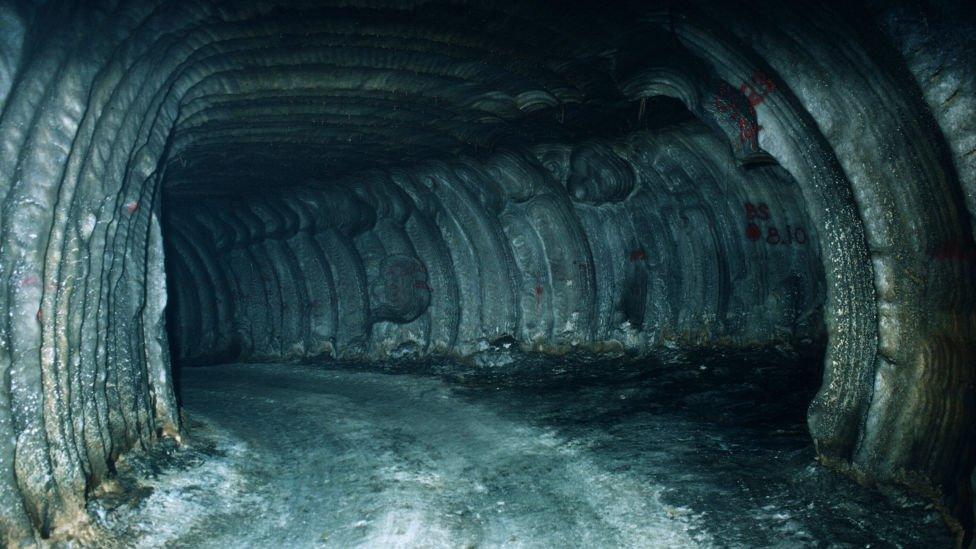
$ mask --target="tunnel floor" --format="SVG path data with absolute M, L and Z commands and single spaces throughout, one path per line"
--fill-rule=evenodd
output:
M 183 369 L 182 400 L 189 429 L 188 442 L 122 461 L 116 488 L 91 501 L 93 514 L 108 537 L 126 545 L 198 547 L 264 546 L 389 547 L 504 547 L 871 546 L 951 546 L 951 539 L 937 514 L 928 506 L 900 496 L 866 491 L 816 465 L 803 420 L 809 376 L 776 365 L 704 364 L 660 369 L 620 384 L 564 383 L 522 389 L 488 384 L 459 384 L 420 375 L 371 373 L 317 366 L 239 365 Z

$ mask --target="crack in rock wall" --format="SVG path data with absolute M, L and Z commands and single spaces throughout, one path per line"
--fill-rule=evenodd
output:
M 804 333 L 804 312 L 822 296 L 827 342 L 823 384 L 809 411 L 810 432 L 822 460 L 868 482 L 898 483 L 934 497 L 955 516 L 971 522 L 976 322 L 970 125 L 954 106 L 972 104 L 972 48 L 951 24 L 937 49 L 924 44 L 933 35 L 903 30 L 919 13 L 775 2 L 620 3 L 613 11 L 594 1 L 570 10 L 537 1 L 447 4 L 429 1 L 336 3 L 110 1 L 0 4 L 0 388 L 0 540 L 11 545 L 87 534 L 86 499 L 122 453 L 180 433 L 166 329 L 166 262 L 173 285 L 174 348 L 181 359 L 419 356 L 441 352 L 476 353 L 482 346 L 517 344 L 549 351 L 614 345 L 638 353 L 706 346 L 768 345 Z M 807 249 L 761 249 L 746 232 L 762 204 L 770 207 L 771 222 L 803 222 Z M 792 294 L 791 286 L 821 280 L 824 284 L 758 309 L 757 300 Z M 668 125 L 676 101 L 699 122 Z

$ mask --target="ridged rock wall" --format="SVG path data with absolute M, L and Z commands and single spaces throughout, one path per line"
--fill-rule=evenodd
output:
M 716 141 L 751 178 L 782 169 L 800 191 L 784 203 L 801 207 L 822 263 L 827 344 L 823 386 L 810 408 L 808 426 L 822 460 L 867 481 L 901 484 L 934 497 L 954 515 L 971 521 L 970 477 L 974 461 L 976 325 L 970 130 L 954 106 L 972 100 L 969 84 L 950 80 L 972 66 L 966 36 L 946 36 L 947 70 L 927 72 L 933 56 L 898 39 L 931 35 L 906 32 L 883 11 L 795 2 L 582 3 L 568 9 L 530 0 L 451 4 L 430 2 L 108 1 L 0 4 L 0 365 L 0 541 L 10 544 L 76 535 L 86 528 L 85 499 L 121 453 L 181 430 L 170 378 L 162 217 L 186 219 L 166 231 L 171 278 L 201 282 L 174 288 L 173 322 L 201 328 L 177 331 L 176 352 L 194 361 L 233 357 L 381 356 L 467 350 L 510 341 L 556 349 L 614 342 L 647 352 L 673 341 L 685 346 L 747 343 L 757 329 L 736 319 L 757 297 L 786 295 L 782 267 L 738 264 L 755 243 L 724 240 L 747 228 L 743 202 L 777 201 L 733 182 L 735 169 L 720 166 Z M 672 171 L 619 147 L 673 112 L 675 100 L 712 132 L 708 139 L 678 132 L 670 153 L 690 175 L 668 188 Z M 779 303 L 770 317 L 758 314 L 761 343 L 802 315 Z M 773 275 L 756 287 L 718 284 L 741 273 Z M 204 215 L 167 207 L 180 201 L 214 205 Z M 699 273 L 654 263 L 663 258 L 704 267 Z M 640 221 L 662 224 L 661 237 L 636 227 Z M 805 277 L 807 259 L 782 259 Z M 614 300 L 632 291 L 645 295 L 620 307 Z M 685 193 L 686 180 L 717 182 Z M 680 249 L 679 228 L 699 247 Z M 642 328 L 627 340 L 620 319 Z M 302 276 L 319 277 L 321 285 L 291 284 Z M 794 221 L 771 209 L 771 222 Z M 707 194 L 741 192 L 736 200 Z M 816 302 L 812 291 L 795 302 Z
M 955 167 L 964 201 L 970 216 L 970 231 L 976 231 L 976 181 L 976 79 L 976 38 L 971 30 L 976 27 L 976 9 L 967 2 L 919 3 L 901 2 L 870 2 L 871 10 L 888 42 L 903 55 L 907 72 L 917 85 L 937 124 L 948 142 L 943 163 Z M 976 250 L 966 244 L 967 239 L 944 241 L 933 246 L 927 253 L 933 261 L 972 265 L 976 260 Z M 970 509 L 976 514 L 976 503 Z M 976 484 L 976 471 L 971 480 Z
M 900 1 L 869 3 L 872 14 L 877 20 L 885 39 L 903 55 L 906 70 L 916 82 L 925 101 L 948 142 L 949 147 L 945 152 L 951 155 L 951 163 L 955 166 L 970 214 L 976 213 L 976 115 L 976 68 L 972 61 L 976 56 L 976 41 L 971 30 L 976 26 L 976 9 L 966 2 L 918 3 Z M 962 259 L 969 251 L 957 245 L 933 250 L 934 254 Z
M 297 360 L 311 358 L 383 358 L 437 354 L 467 355 L 504 345 L 554 353 L 626 351 L 635 354 L 787 346 L 821 339 L 824 290 L 816 231 L 810 224 L 798 185 L 780 167 L 739 168 L 726 145 L 702 124 L 691 123 L 657 132 L 640 132 L 621 140 L 538 146 L 529 153 L 501 152 L 483 161 L 459 160 L 366 174 L 330 183 L 308 183 L 323 189 L 171 204 L 166 230 L 174 302 L 170 318 L 176 353 L 182 363 L 228 360 Z

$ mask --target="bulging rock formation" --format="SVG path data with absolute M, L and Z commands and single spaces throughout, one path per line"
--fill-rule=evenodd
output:
M 85 502 L 121 454 L 182 433 L 171 365 L 242 361 L 414 360 L 446 355 L 472 361 L 503 348 L 525 353 L 633 356 L 669 360 L 686 353 L 825 346 L 823 386 L 809 408 L 809 430 L 822 461 L 865 482 L 900 485 L 935 499 L 961 525 L 972 530 L 976 248 L 973 243 L 976 77 L 971 10 L 871 3 L 842 9 L 800 2 L 585 3 L 571 7 L 542 1 L 440 2 L 113 1 L 0 4 L 0 389 L 0 541 L 12 545 L 78 536 L 88 525 Z
M 173 299 L 170 319 L 178 361 L 193 363 L 227 360 L 378 359 L 435 354 L 470 355 L 502 342 L 515 342 L 527 352 L 616 351 L 655 355 L 669 350 L 748 349 L 813 342 L 821 337 L 824 287 L 816 228 L 811 225 L 798 184 L 779 166 L 742 170 L 719 137 L 693 119 L 671 127 L 633 133 L 612 142 L 540 146 L 518 153 L 502 151 L 480 161 L 469 158 L 418 164 L 409 168 L 366 171 L 328 183 L 310 180 L 305 185 L 329 190 L 270 196 L 264 194 L 174 203 L 166 224 Z M 555 148 L 569 153 L 552 158 Z

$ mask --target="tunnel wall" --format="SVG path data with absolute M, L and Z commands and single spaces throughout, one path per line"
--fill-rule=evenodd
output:
M 976 42 L 971 31 L 976 25 L 976 9 L 964 2 L 944 2 L 921 5 L 910 2 L 869 2 L 870 10 L 887 40 L 903 57 L 907 71 L 915 82 L 941 131 L 948 141 L 948 152 L 962 186 L 965 203 L 971 217 L 976 213 L 976 116 L 976 72 L 971 61 L 976 57 Z M 938 255 L 965 259 L 966 250 L 956 243 L 935 251 Z
M 423 159 L 442 149 L 454 154 L 493 147 L 501 134 L 516 127 L 534 142 L 577 143 L 563 138 L 574 119 L 589 124 L 618 112 L 607 108 L 583 117 L 585 105 L 631 99 L 635 119 L 644 100 L 663 94 L 676 98 L 728 140 L 740 163 L 770 155 L 797 181 L 820 244 L 826 285 L 825 322 L 829 336 L 823 386 L 810 411 L 810 429 L 821 459 L 866 481 L 902 484 L 934 497 L 958 516 L 966 505 L 973 462 L 974 267 L 971 213 L 964 200 L 973 131 L 940 113 L 936 78 L 916 78 L 925 49 L 899 48 L 897 26 L 880 33 L 870 12 L 803 2 L 693 2 L 607 11 L 604 5 L 569 11 L 534 2 L 486 3 L 475 18 L 455 6 L 427 3 L 363 8 L 257 2 L 121 2 L 0 3 L 4 32 L 0 50 L 0 311 L 0 536 L 9 544 L 76 535 L 89 527 L 84 500 L 122 452 L 179 432 L 163 319 L 166 298 L 160 225 L 160 186 L 190 192 L 220 172 L 230 192 L 312 176 L 323 180 L 340 168 Z M 204 253 L 177 269 L 206 269 Z M 327 116 L 311 117 L 311 105 L 326 105 Z M 397 313 L 381 307 L 377 319 Z
M 807 166 L 821 142 L 813 139 L 797 149 L 787 136 L 806 133 L 799 128 L 812 120 L 849 182 L 857 217 L 861 220 L 869 263 L 862 260 L 855 222 L 837 224 L 837 217 L 850 203 L 841 192 L 826 200 L 823 191 L 836 185 L 830 181 L 804 188 L 816 224 L 821 222 L 828 286 L 827 325 L 831 340 L 822 390 L 811 406 L 809 424 L 822 457 L 863 478 L 872 476 L 925 492 L 916 464 L 935 472 L 971 468 L 973 461 L 973 400 L 974 328 L 972 243 L 969 216 L 961 196 L 961 182 L 946 151 L 945 141 L 904 66 L 895 62 L 883 37 L 869 26 L 855 24 L 869 16 L 855 8 L 844 14 L 818 12 L 823 22 L 812 27 L 805 22 L 814 12 L 804 4 L 757 9 L 720 6 L 710 9 L 712 20 L 736 19 L 729 36 L 703 34 L 714 28 L 691 19 L 681 32 L 691 48 L 713 59 L 725 79 L 730 71 L 749 74 L 742 64 L 756 61 L 738 53 L 736 40 L 746 41 L 771 69 L 783 76 L 805 114 L 794 118 L 786 113 L 794 109 L 771 95 L 758 110 L 758 123 L 767 128 L 759 142 L 801 181 L 814 181 L 830 163 Z M 963 480 L 942 477 L 942 493 L 958 516 L 967 516 L 971 500 L 950 495 L 969 491 Z M 870 275 L 870 293 L 842 295 L 830 280 L 838 274 L 835 261 L 845 262 L 843 277 L 852 281 Z M 861 43 L 860 51 L 830 45 L 850 41 Z M 850 364 L 866 364 L 857 376 L 850 375 Z M 876 339 L 871 343 L 866 325 L 876 324 Z M 838 257 L 830 257 L 831 242 L 841 250 Z M 860 389 L 841 390 L 844 383 Z M 843 91 L 857 90 L 857 98 Z
M 976 28 L 976 9 L 964 2 L 946 2 L 921 6 L 908 2 L 877 2 L 871 4 L 871 10 L 887 40 L 901 53 L 911 74 L 948 143 L 948 153 L 959 177 L 966 206 L 970 216 L 970 229 L 976 233 L 976 225 L 972 221 L 976 215 L 976 115 L 976 73 L 972 60 L 976 58 L 976 42 L 970 29 Z M 929 256 L 935 260 L 962 263 L 976 260 L 976 251 L 966 246 L 965 239 L 960 241 L 946 241 L 929 250 Z M 976 493 L 976 470 L 970 480 Z
M 620 140 L 539 146 L 529 153 L 503 152 L 483 161 L 463 160 L 367 174 L 331 183 L 309 183 L 324 190 L 193 201 L 183 208 L 174 203 L 166 225 L 174 300 L 171 319 L 176 354 L 182 363 L 240 360 L 261 361 L 411 357 L 440 354 L 468 356 L 513 345 L 525 351 L 626 353 L 675 357 L 678 352 L 755 349 L 821 341 L 823 289 L 817 234 L 808 222 L 799 188 L 785 171 L 772 165 L 745 170 L 736 163 L 728 146 L 701 123 L 691 123 L 657 132 L 641 132 Z

